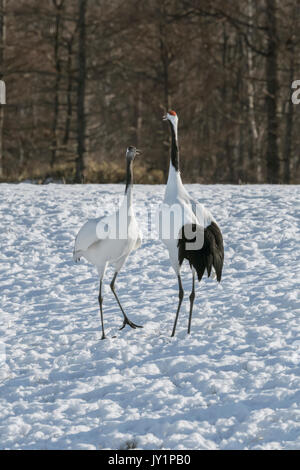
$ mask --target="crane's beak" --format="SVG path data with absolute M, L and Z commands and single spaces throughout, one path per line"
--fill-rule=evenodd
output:
M 138 156 L 142 154 L 142 151 L 138 149 L 136 149 L 136 156 Z
M 167 114 L 163 116 L 162 120 L 164 121 L 168 120 L 168 115 Z

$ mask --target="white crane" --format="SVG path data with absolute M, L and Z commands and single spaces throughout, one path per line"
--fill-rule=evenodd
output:
M 117 301 L 123 315 L 124 321 L 120 330 L 124 328 L 127 324 L 132 328 L 142 328 L 142 326 L 137 325 L 130 320 L 125 313 L 115 290 L 115 285 L 116 277 L 132 251 L 140 248 L 142 237 L 133 210 L 133 163 L 135 156 L 141 153 L 134 146 L 129 146 L 126 151 L 126 160 L 127 176 L 125 193 L 123 201 L 119 209 L 112 215 L 90 220 L 84 224 L 78 233 L 75 242 L 73 257 L 76 262 L 82 257 L 96 266 L 100 277 L 100 281 L 98 301 L 99 302 L 102 330 L 102 339 L 106 338 L 104 330 L 103 313 L 103 308 L 102 283 L 106 268 L 110 264 L 114 266 L 115 272 L 110 285 L 112 291 Z
M 215 220 L 209 211 L 202 205 L 192 199 L 184 188 L 180 175 L 179 164 L 178 133 L 178 118 L 176 112 L 171 109 L 162 119 L 169 122 L 172 140 L 171 145 L 171 155 L 168 179 L 165 192 L 164 201 L 159 210 L 159 236 L 168 249 L 171 264 L 178 278 L 179 298 L 172 334 L 174 336 L 180 309 L 184 293 L 181 280 L 180 270 L 184 259 L 188 259 L 192 272 L 192 290 L 190 296 L 190 308 L 188 326 L 188 333 L 190 333 L 193 307 L 195 296 L 195 272 L 200 282 L 206 269 L 208 278 L 212 273 L 219 283 L 221 279 L 224 257 L 223 239 L 221 232 Z

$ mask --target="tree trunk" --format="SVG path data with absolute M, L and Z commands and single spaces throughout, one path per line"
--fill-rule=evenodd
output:
M 168 61 L 167 52 L 164 41 L 161 36 L 160 41 L 161 53 L 161 57 L 163 69 L 163 78 L 164 98 L 164 102 L 165 112 L 169 111 L 170 107 L 169 83 L 168 67 Z M 164 159 L 163 171 L 166 181 L 169 169 L 169 157 Z M 171 140 L 169 135 L 167 138 L 163 136 L 163 143 L 166 149 L 170 148 L 170 144 Z
M 55 28 L 54 39 L 54 49 L 55 71 L 56 73 L 54 91 L 54 102 L 52 130 L 52 134 L 53 138 L 52 142 L 51 163 L 51 168 L 53 168 L 57 158 L 57 154 L 58 140 L 57 131 L 59 115 L 59 105 L 60 107 L 59 99 L 61 76 L 61 71 L 60 48 L 60 38 L 61 20 L 62 20 L 61 16 L 64 0 L 59 3 L 55 0 L 53 0 L 54 7 L 56 8 Z
M 277 105 L 278 80 L 277 75 L 277 37 L 276 14 L 276 0 L 266 0 L 267 9 L 266 13 L 267 21 L 267 33 L 268 49 L 266 59 L 266 70 L 267 92 L 266 100 L 267 122 L 267 153 L 266 157 L 267 169 L 267 182 L 272 184 L 280 182 L 280 169 L 278 147 L 277 136 L 278 132 Z
M 4 72 L 4 53 L 6 37 L 5 11 L 6 4 L 6 0 L 0 0 L 0 80 L 3 80 Z M 3 144 L 4 130 L 4 108 L 5 104 L 0 104 L 0 177 L 3 177 L 4 173 L 3 163 L 3 154 L 4 148 Z
M 78 74 L 77 97 L 77 150 L 76 167 L 75 182 L 82 183 L 84 178 L 86 143 L 85 141 L 86 137 L 86 126 L 85 103 L 86 81 L 86 18 L 87 0 L 78 0 L 79 11 L 78 24 L 79 39 L 78 50 Z
M 165 0 L 159 2 L 159 36 L 160 58 L 162 70 L 162 76 L 161 76 L 163 88 L 163 104 L 166 112 L 170 110 L 171 104 L 170 90 L 169 75 L 169 59 L 167 31 L 166 32 L 167 22 L 167 14 Z M 165 134 L 163 134 L 163 145 L 165 148 L 165 157 L 163 160 L 163 169 L 165 180 L 167 180 L 169 169 L 169 161 L 168 150 L 170 146 L 171 142 L 170 136 L 166 139 Z
M 73 45 L 74 36 L 73 34 L 67 43 L 68 56 L 67 63 L 67 106 L 65 124 L 65 129 L 63 141 L 64 146 L 67 146 L 69 140 L 71 123 L 73 106 L 72 105 L 73 80 L 72 67 Z
M 138 149 L 142 144 L 141 145 L 141 141 L 142 121 L 142 94 L 141 85 L 140 81 L 137 85 L 137 89 L 135 105 L 135 144 Z
M 294 105 L 292 101 L 291 88 L 288 96 L 287 109 L 284 142 L 284 150 L 283 148 L 284 156 L 284 162 L 283 175 L 284 183 L 288 184 L 292 182 L 291 179 L 291 172 L 292 174 L 291 165 L 293 160 L 292 149 L 294 121 Z M 292 84 L 295 78 L 295 70 L 297 67 L 297 61 L 295 65 L 295 59 L 297 52 L 297 46 L 298 14 L 300 6 L 300 1 L 297 0 L 294 4 L 291 10 L 293 21 L 291 27 L 291 35 L 289 40 L 286 44 L 289 56 L 289 84 Z
M 292 140 L 293 124 L 294 106 L 289 92 L 289 96 L 287 105 L 286 124 L 284 144 L 284 183 L 289 184 L 290 182 L 290 168 L 292 152 Z M 294 62 L 293 57 L 294 51 L 292 51 L 290 63 L 290 78 L 289 83 L 292 83 L 294 78 Z
M 258 147 L 259 138 L 256 120 L 255 109 L 255 92 L 254 83 L 253 79 L 255 75 L 254 72 L 253 51 L 251 47 L 247 47 L 247 57 L 248 73 L 249 77 L 247 81 L 248 100 L 249 116 L 252 140 L 251 150 L 256 163 L 256 167 L 255 169 L 256 175 L 256 179 L 257 183 L 262 183 L 262 176 L 261 159 L 260 150 Z M 248 35 L 251 43 L 253 43 L 253 14 L 254 16 L 253 0 L 248 0 L 248 10 L 249 22 Z

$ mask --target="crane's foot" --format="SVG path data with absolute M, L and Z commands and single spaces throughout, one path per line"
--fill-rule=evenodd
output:
M 106 339 L 107 339 L 107 338 L 103 332 L 101 339 L 101 340 Z
M 118 330 L 122 330 L 127 324 L 132 328 L 134 329 L 139 328 L 143 328 L 143 326 L 138 325 L 134 323 L 130 320 L 129 321 L 128 317 L 125 317 L 123 323 L 122 327 Z

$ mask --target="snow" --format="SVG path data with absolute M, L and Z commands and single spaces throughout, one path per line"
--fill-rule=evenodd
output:
M 123 449 L 131 446 L 140 449 L 296 449 L 300 447 L 300 422 L 299 217 L 299 186 L 221 186 L 186 185 L 190 194 L 209 208 L 222 229 L 225 243 L 225 264 L 221 285 L 205 277 L 197 287 L 191 335 L 186 334 L 187 328 L 191 275 L 187 267 L 183 271 L 184 302 L 174 338 L 170 338 L 178 299 L 177 282 L 163 245 L 155 237 L 155 231 L 148 235 L 149 210 L 154 211 L 163 199 L 164 187 L 137 185 L 134 190 L 136 213 L 144 238 L 142 247 L 131 256 L 117 279 L 116 288 L 124 308 L 131 320 L 145 326 L 135 331 L 127 327 L 119 332 L 123 317 L 108 286 L 114 272 L 107 270 L 104 297 L 104 321 L 108 339 L 102 341 L 98 302 L 98 279 L 96 269 L 84 261 L 76 265 L 72 258 L 75 234 L 86 220 L 113 212 L 125 190 L 122 185 L 64 185 L 0 184 L 0 258 L 0 449 Z

